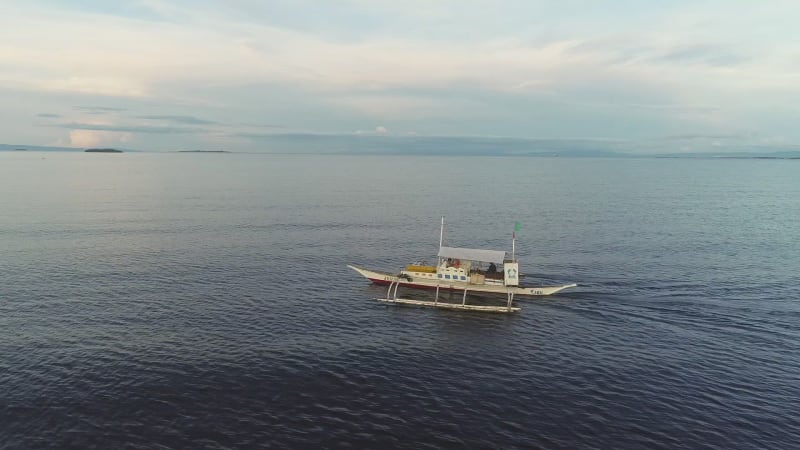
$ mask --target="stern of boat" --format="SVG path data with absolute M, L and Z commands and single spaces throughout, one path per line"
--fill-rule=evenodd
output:
M 576 283 L 569 284 L 560 286 L 553 286 L 531 287 L 525 287 L 522 295 L 537 296 L 546 296 L 551 295 L 570 288 L 577 287 Z

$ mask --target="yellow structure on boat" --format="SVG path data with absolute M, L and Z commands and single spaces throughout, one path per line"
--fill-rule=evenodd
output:
M 428 273 L 436 273 L 438 269 L 434 266 L 418 265 L 412 264 L 407 265 L 405 270 L 409 272 Z

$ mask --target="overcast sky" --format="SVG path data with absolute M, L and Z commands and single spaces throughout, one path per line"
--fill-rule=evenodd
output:
M 485 136 L 663 143 L 667 150 L 684 151 L 711 147 L 725 149 L 746 145 L 782 148 L 800 143 L 800 2 L 794 0 L 637 0 L 505 0 L 345 0 L 170 0 L 38 0 L 2 0 L 0 8 L 0 142 L 83 147 L 106 146 L 158 150 L 195 148 L 260 149 L 270 135 L 292 133 L 405 136 Z

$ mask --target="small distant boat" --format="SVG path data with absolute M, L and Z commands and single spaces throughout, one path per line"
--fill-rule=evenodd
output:
M 379 298 L 375 300 L 389 303 L 492 312 L 514 312 L 521 309 L 512 305 L 515 296 L 547 296 L 569 288 L 576 287 L 575 283 L 556 286 L 520 286 L 520 271 L 514 248 L 516 235 L 512 233 L 512 257 L 507 260 L 505 251 L 452 247 L 442 246 L 444 230 L 444 218 L 442 218 L 440 234 L 440 244 L 436 266 L 417 263 L 408 265 L 397 274 L 366 269 L 352 265 L 348 266 L 375 284 L 389 286 L 386 298 Z M 506 294 L 506 306 L 478 305 L 467 304 L 468 293 L 495 294 Z M 398 287 L 418 289 L 430 289 L 436 291 L 435 301 L 427 301 L 398 298 Z M 439 301 L 439 295 L 442 290 L 463 292 L 462 300 L 460 304 Z

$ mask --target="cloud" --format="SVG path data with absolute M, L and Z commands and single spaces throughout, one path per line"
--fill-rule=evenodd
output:
M 125 108 L 112 107 L 98 106 L 73 106 L 73 109 L 81 112 L 86 114 L 97 115 L 115 114 L 128 110 Z
M 95 147 L 113 145 L 130 142 L 133 134 L 124 132 L 104 131 L 80 129 L 78 130 L 71 130 L 69 134 L 70 142 L 71 146 L 76 147 Z
M 371 118 L 387 120 L 395 120 L 399 119 L 452 116 L 453 102 L 437 98 L 437 93 L 422 94 L 406 93 L 394 93 L 389 90 L 382 93 L 362 93 L 358 92 L 341 95 L 331 95 L 326 99 L 330 105 Z M 465 103 L 465 99 L 456 100 L 457 103 Z
M 63 117 L 59 114 L 51 113 L 39 113 L 35 116 L 45 118 L 59 118 Z
M 360 27 L 361 39 L 337 40 L 313 31 L 314 20 L 304 18 L 300 13 L 307 5 L 289 9 L 285 4 L 265 9 L 254 3 L 241 3 L 239 12 L 229 6 L 196 8 L 180 2 L 169 4 L 151 1 L 147 6 L 169 20 L 147 21 L 115 15 L 98 20 L 98 15 L 71 11 L 62 18 L 39 12 L 41 20 L 23 27 L 12 22 L 5 24 L 26 46 L 6 49 L 8 61 L 28 67 L 33 73 L 42 72 L 30 81 L 42 89 L 132 97 L 158 97 L 158 85 L 166 82 L 236 84 L 267 80 L 300 85 L 315 91 L 373 91 L 408 86 L 443 86 L 454 83 L 470 83 L 485 90 L 534 89 L 558 90 L 563 80 L 576 77 L 591 79 L 594 74 L 624 75 L 628 80 L 667 80 L 666 89 L 690 76 L 694 84 L 703 85 L 703 72 L 736 64 L 746 71 L 765 62 L 764 55 L 757 59 L 735 42 L 720 42 L 713 27 L 706 36 L 695 36 L 688 25 L 674 30 L 668 16 L 646 31 L 628 27 L 625 32 L 577 33 L 551 39 L 530 39 L 518 29 L 486 35 L 476 32 L 480 39 L 466 39 L 453 29 L 454 35 L 436 40 L 412 31 L 403 36 Z M 420 11 L 406 11 L 396 17 L 397 9 L 384 1 L 373 5 L 357 4 L 366 11 L 364 19 L 388 29 L 421 20 L 438 22 L 451 15 L 486 24 L 492 16 L 504 17 L 483 1 L 454 13 L 452 1 L 429 7 L 420 2 Z M 348 14 L 362 14 L 352 5 L 333 8 L 317 5 L 341 21 L 331 26 L 347 29 Z M 521 13 L 552 8 L 513 2 Z M 53 33 L 71 38 L 59 42 L 40 38 Z M 241 12 L 253 11 L 260 20 L 249 19 Z M 717 80 L 734 77 L 724 72 L 715 74 Z M 471 31 L 465 23 L 462 32 Z M 519 20 L 507 20 L 519 26 Z M 273 19 L 282 16 L 284 23 Z
M 283 129 L 287 127 L 283 125 L 273 124 L 266 124 L 248 123 L 242 122 L 244 123 L 239 123 L 238 125 L 243 127 L 264 128 L 268 128 Z
M 55 127 L 79 130 L 92 131 L 107 131 L 114 132 L 137 133 L 172 134 L 179 133 L 197 133 L 207 131 L 201 128 L 191 127 L 157 126 L 139 125 L 125 125 L 105 124 L 70 122 L 62 123 L 47 125 Z
M 714 140 L 737 139 L 743 139 L 753 137 L 742 134 L 685 134 L 681 135 L 676 135 L 664 136 L 656 139 L 665 140 Z
M 730 66 L 741 65 L 751 60 L 752 56 L 724 45 L 708 43 L 694 43 L 675 47 L 666 51 L 654 59 L 672 63 L 695 64 L 704 64 L 710 66 L 726 67 Z
M 158 120 L 177 123 L 183 124 L 198 125 L 210 125 L 218 123 L 213 121 L 197 118 L 192 116 L 176 115 L 144 115 L 142 116 L 136 116 L 139 118 L 151 120 Z
M 373 130 L 357 130 L 352 134 L 359 136 L 386 136 L 391 135 L 390 131 L 386 127 L 382 126 L 378 126 Z
M 583 1 L 580 8 L 555 2 L 517 0 L 468 2 L 411 0 L 411 5 L 381 0 L 352 0 L 331 4 L 324 2 L 204 2 L 148 0 L 128 3 L 80 2 L 64 4 L 8 0 L 10 5 L 0 17 L 0 86 L 26 94 L 32 109 L 24 115 L 30 122 L 36 111 L 63 110 L 65 105 L 82 105 L 61 117 L 39 116 L 63 121 L 54 127 L 138 134 L 137 139 L 189 139 L 192 132 L 207 136 L 259 134 L 248 127 L 340 133 L 379 123 L 398 134 L 411 129 L 423 134 L 470 134 L 533 137 L 590 137 L 639 138 L 681 133 L 718 134 L 759 131 L 766 135 L 800 137 L 794 125 L 800 112 L 789 100 L 800 93 L 796 75 L 800 69 L 800 45 L 794 40 L 797 3 L 779 0 L 765 4 L 738 3 L 734 9 L 722 1 L 631 2 L 603 4 Z M 93 116 L 114 118 L 114 123 L 93 123 Z M 249 125 L 256 122 L 281 125 Z

